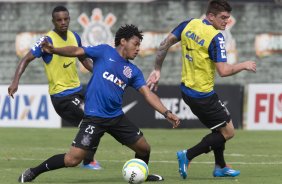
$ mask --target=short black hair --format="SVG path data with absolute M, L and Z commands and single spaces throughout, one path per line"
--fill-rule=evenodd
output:
M 216 15 L 221 12 L 225 12 L 225 11 L 230 13 L 232 10 L 232 8 L 229 3 L 225 0 L 211 0 L 209 3 L 206 14 L 207 16 L 210 13 L 214 13 L 212 14 Z
M 125 26 L 121 26 L 116 33 L 115 38 L 115 47 L 116 47 L 121 44 L 120 43 L 121 39 L 123 38 L 127 40 L 128 40 L 134 36 L 137 36 L 141 41 L 143 38 L 142 31 L 137 29 L 139 28 L 138 27 L 134 25 L 128 25 L 126 24 Z
M 54 18 L 54 14 L 58 12 L 65 11 L 69 13 L 68 9 L 66 7 L 59 5 L 61 6 L 57 6 L 53 9 L 52 14 L 52 18 Z

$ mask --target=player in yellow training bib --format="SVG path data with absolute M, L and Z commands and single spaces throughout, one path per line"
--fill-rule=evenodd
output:
M 64 57 L 54 54 L 49 54 L 41 51 L 40 43 L 45 39 L 46 39 L 56 47 L 75 46 L 81 46 L 81 40 L 79 35 L 75 32 L 68 30 L 69 26 L 70 18 L 68 10 L 62 6 L 56 6 L 52 13 L 52 21 L 55 28 L 47 33 L 46 37 L 42 37 L 22 59 L 17 68 L 12 82 L 8 89 L 9 95 L 13 97 L 18 88 L 20 78 L 28 64 L 36 58 L 42 58 L 44 64 L 45 70 L 49 85 L 49 92 L 53 106 L 60 117 L 76 126 L 78 126 L 84 115 L 83 107 L 84 105 L 84 96 L 78 75 L 76 65 L 76 58 Z M 89 154 L 83 162 L 83 167 L 89 169 L 101 169 L 101 167 L 97 161 L 93 158 L 99 143 L 98 143 L 95 150 L 89 152 Z M 90 71 L 92 71 L 93 64 L 91 60 L 82 58 L 79 58 L 83 65 Z
M 157 85 L 160 78 L 161 67 L 168 50 L 171 46 L 180 41 L 182 49 L 182 74 L 180 87 L 183 99 L 203 124 L 211 130 L 211 134 L 206 135 L 196 146 L 183 150 L 177 152 L 177 156 L 179 165 L 179 171 L 180 175 L 183 179 L 187 179 L 187 166 L 192 159 L 204 153 L 214 151 L 215 163 L 215 167 L 213 173 L 213 177 L 234 177 L 239 175 L 240 171 L 232 169 L 225 164 L 224 156 L 225 142 L 234 136 L 234 129 L 230 114 L 228 110 L 218 97 L 214 90 L 215 69 L 221 77 L 233 75 L 244 70 L 256 72 L 256 65 L 254 61 L 247 61 L 233 65 L 227 64 L 227 61 L 224 37 L 219 30 L 224 30 L 227 24 L 232 8 L 226 0 L 210 0 L 208 6 L 205 19 L 190 19 L 179 24 L 168 36 L 161 44 L 157 52 L 157 56 L 155 62 L 155 68 L 150 75 L 147 81 L 147 85 L 152 89 L 157 89 Z

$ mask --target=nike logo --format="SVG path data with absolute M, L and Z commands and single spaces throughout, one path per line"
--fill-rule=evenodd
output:
M 109 58 L 109 61 L 116 62 L 116 61 L 111 58 Z
M 63 66 L 65 68 L 66 68 L 70 66 L 73 62 L 71 62 L 67 64 L 65 62 Z
M 231 170 L 231 169 L 227 171 L 226 170 L 226 174 L 231 174 L 235 173 L 235 170 Z
M 22 173 L 21 178 L 21 183 L 24 183 L 24 177 Z
M 131 102 L 131 103 L 127 105 L 122 108 L 123 112 L 126 113 L 135 106 L 138 102 L 136 101 L 135 101 Z
M 141 131 L 139 130 L 137 133 L 137 135 L 140 135 Z
M 192 49 L 187 46 L 186 45 L 186 50 L 189 51 L 195 50 L 193 49 Z

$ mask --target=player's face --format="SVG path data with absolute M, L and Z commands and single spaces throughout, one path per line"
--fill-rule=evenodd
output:
M 53 16 L 53 20 L 52 20 L 56 31 L 61 32 L 66 32 L 68 29 L 70 20 L 69 13 L 66 11 L 62 11 L 58 12 L 55 12 Z
M 131 38 L 127 41 L 126 40 L 125 49 L 127 57 L 127 59 L 131 59 L 132 60 L 137 56 L 139 51 L 140 51 L 140 47 L 141 41 L 137 36 L 134 36 Z
M 218 30 L 225 30 L 227 24 L 230 17 L 230 13 L 226 12 L 222 12 L 218 13 L 217 15 L 215 15 L 211 13 L 210 12 L 210 17 L 212 25 Z

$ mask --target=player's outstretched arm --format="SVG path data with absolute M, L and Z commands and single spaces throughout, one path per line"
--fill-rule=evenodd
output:
M 16 70 L 12 81 L 9 87 L 8 88 L 8 95 L 12 97 L 13 99 L 14 92 L 15 94 L 18 89 L 19 81 L 21 77 L 29 63 L 35 59 L 35 58 L 31 52 L 30 50 L 21 60 L 19 64 L 18 65 Z
M 144 97 L 149 104 L 156 110 L 165 116 L 165 118 L 173 125 L 173 129 L 174 128 L 178 127 L 180 123 L 180 119 L 174 114 L 166 108 L 160 100 L 158 96 L 153 93 L 147 86 L 144 86 L 140 88 L 139 91 Z
M 247 61 L 232 65 L 231 65 L 225 62 L 216 62 L 216 67 L 218 74 L 222 77 L 230 76 L 242 71 L 245 70 L 253 72 L 256 72 L 256 65 L 255 61 Z
M 85 55 L 84 49 L 80 47 L 73 46 L 69 46 L 60 48 L 56 48 L 50 43 L 49 43 L 46 38 L 45 40 L 41 42 L 40 46 L 41 46 L 43 51 L 51 54 L 55 54 L 68 57 L 81 57 Z
M 156 91 L 158 87 L 158 82 L 160 78 L 160 74 L 162 66 L 162 64 L 170 47 L 176 43 L 178 42 L 177 37 L 171 33 L 161 42 L 161 43 L 157 51 L 157 53 L 155 61 L 155 67 L 154 69 L 149 76 L 147 80 L 147 86 L 152 90 Z

